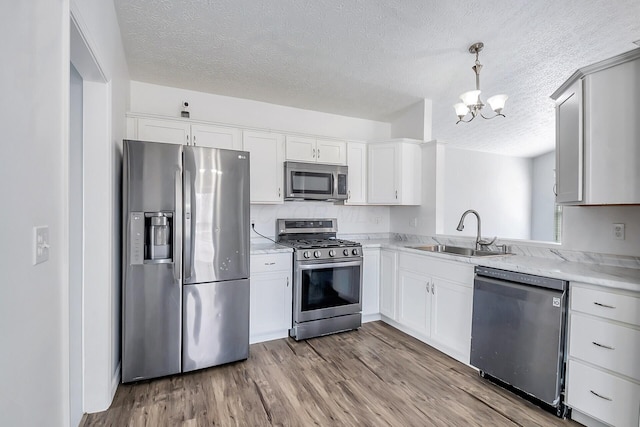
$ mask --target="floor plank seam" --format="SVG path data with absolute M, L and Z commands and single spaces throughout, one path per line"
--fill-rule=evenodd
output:
M 358 356 L 355 356 L 356 361 L 357 360 L 368 370 L 381 381 L 384 383 L 386 381 L 376 372 L 364 361 Z
M 475 400 L 491 409 L 501 416 L 508 420 L 518 427 L 523 427 L 523 425 L 518 422 L 498 408 L 483 400 L 472 393 L 460 387 L 455 387 L 462 391 Z
M 254 386 L 260 400 L 262 406 L 269 422 L 269 424 L 273 425 L 273 421 L 271 412 L 269 409 L 263 394 L 260 388 L 256 382 L 255 380 L 252 380 Z
M 327 361 L 323 355 L 319 353 L 316 349 L 309 341 L 305 341 L 306 344 L 311 348 L 313 352 L 325 362 L 327 362 Z

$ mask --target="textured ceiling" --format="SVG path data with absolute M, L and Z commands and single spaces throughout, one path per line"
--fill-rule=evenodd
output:
M 640 0 L 537 0 L 533 1 L 413 0 L 114 0 L 132 79 L 146 82 L 374 120 L 390 121 L 396 113 L 424 98 L 433 100 L 433 137 L 455 146 L 521 156 L 532 156 L 554 148 L 554 111 L 549 95 L 578 68 L 635 48 L 633 41 L 640 39 Z M 509 94 L 504 117 L 489 121 L 479 118 L 468 124 L 457 124 L 453 106 L 462 92 L 476 88 L 468 46 L 477 41 L 483 41 L 481 85 L 484 100 L 495 93 Z

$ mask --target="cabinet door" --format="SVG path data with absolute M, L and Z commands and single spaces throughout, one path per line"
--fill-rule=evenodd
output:
M 431 301 L 430 286 L 430 278 L 424 275 L 405 270 L 399 270 L 398 275 L 398 321 L 404 325 L 423 335 L 429 335 L 430 325 L 430 305 Z
M 367 164 L 367 144 L 358 142 L 348 142 L 347 155 L 348 177 L 348 197 L 345 203 L 351 205 L 366 204 L 366 198 Z
M 252 275 L 250 282 L 250 343 L 273 339 L 286 337 L 292 325 L 292 289 L 290 273 L 286 272 L 274 272 L 272 273 L 261 273 Z
M 384 249 L 380 251 L 380 313 L 396 321 L 396 254 L 394 251 L 384 250 Z
M 243 131 L 243 149 L 250 152 L 251 157 L 250 162 L 251 203 L 255 203 L 274 204 L 283 202 L 283 187 L 284 171 L 283 167 L 284 157 L 284 144 L 282 135 L 274 133 L 251 131 Z
M 473 288 L 439 278 L 434 278 L 432 287 L 431 336 L 433 340 L 458 353 L 463 357 L 465 363 L 468 363 L 470 355 L 472 307 Z
M 388 144 L 372 144 L 368 146 L 368 177 L 367 190 L 368 194 L 367 199 L 370 204 L 398 204 L 398 189 L 396 171 L 396 165 L 399 154 L 397 145 L 393 143 Z
M 190 144 L 190 124 L 186 122 L 167 120 L 138 118 L 138 132 L 137 139 L 143 141 L 148 141 L 169 143 L 182 144 Z
M 583 201 L 583 138 L 582 115 L 582 82 L 578 80 L 560 99 L 556 106 L 556 203 L 574 203 Z
M 194 125 L 191 126 L 191 132 L 193 145 L 214 148 L 238 150 L 242 150 L 242 145 L 240 129 L 220 126 L 200 125 Z
M 290 161 L 312 162 L 316 162 L 316 142 L 315 138 L 296 137 L 292 136 L 286 136 L 286 159 Z
M 347 145 L 345 141 L 329 140 L 318 139 L 316 142 L 316 159 L 318 163 L 336 164 L 343 165 L 347 164 Z
M 640 107 L 638 101 L 640 94 L 640 58 L 586 76 L 584 80 L 585 177 L 584 194 L 585 202 L 592 204 L 640 204 L 640 126 L 637 121 L 640 116 Z
M 380 286 L 380 249 L 376 248 L 369 249 L 363 249 L 363 272 L 362 295 L 362 312 L 363 316 L 376 314 L 380 312 L 379 304 Z

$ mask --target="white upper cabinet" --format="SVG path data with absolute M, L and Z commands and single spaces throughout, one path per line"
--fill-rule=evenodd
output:
M 551 96 L 556 102 L 556 156 L 557 202 L 564 204 L 589 205 L 612 204 L 640 204 L 640 127 L 637 123 L 640 112 L 640 105 L 637 101 L 640 97 L 640 48 L 579 70 Z
M 288 135 L 286 138 L 286 160 L 291 161 L 321 163 L 345 165 L 347 160 L 347 145 L 345 141 L 323 139 L 319 139 L 307 137 L 292 136 Z
M 284 139 L 283 135 L 275 133 L 254 131 L 244 131 L 242 136 L 243 142 L 243 149 L 250 153 L 250 194 L 251 203 L 268 204 L 272 204 L 283 203 L 284 156 Z
M 348 188 L 348 197 L 344 204 L 351 205 L 361 205 L 366 204 L 367 165 L 367 143 L 349 141 L 347 144 Z
M 190 123 L 177 120 L 170 120 L 143 118 L 137 118 L 137 123 L 134 127 L 134 131 L 135 135 L 130 136 L 131 138 L 144 141 L 162 142 L 166 143 L 185 144 L 190 144 Z
M 368 144 L 368 163 L 367 202 L 371 204 L 394 205 L 419 205 L 421 201 L 421 162 L 422 156 L 420 144 L 415 141 L 407 140 L 395 140 L 390 142 Z
M 191 136 L 193 145 L 198 146 L 236 150 L 242 150 L 241 130 L 237 128 L 218 126 L 197 124 L 193 124 L 191 127 Z
M 237 128 L 224 126 L 196 123 L 183 119 L 136 117 L 127 117 L 127 138 L 157 142 L 172 143 L 216 148 L 242 150 L 241 130 Z

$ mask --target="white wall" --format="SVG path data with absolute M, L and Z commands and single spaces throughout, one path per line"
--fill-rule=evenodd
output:
M 432 138 L 432 100 L 424 99 L 416 103 L 395 114 L 391 121 L 391 138 L 405 138 L 416 139 L 422 141 L 430 141 Z
M 496 236 L 500 238 L 523 239 L 530 239 L 531 207 L 531 163 L 529 159 L 513 157 L 447 147 L 445 160 L 444 183 L 443 230 L 436 230 L 440 234 L 462 236 L 475 236 L 477 232 L 475 218 L 466 217 L 463 232 L 457 232 L 456 227 L 463 213 L 468 209 L 474 209 L 480 214 L 482 222 L 482 233 L 485 238 Z
M 255 230 L 268 237 L 274 238 L 276 221 L 277 218 L 338 218 L 338 235 L 351 234 L 384 233 L 389 232 L 390 220 L 390 212 L 388 206 L 349 206 L 337 205 L 327 202 L 314 202 L 301 201 L 297 202 L 286 202 L 281 205 L 251 205 L 251 218 L 255 223 Z M 259 238 L 258 234 L 252 233 L 251 238 Z
M 636 205 L 631 206 L 597 206 L 575 207 L 563 207 L 563 226 L 562 245 L 563 249 L 640 257 L 640 206 Z M 612 223 L 625 223 L 625 240 L 617 240 L 613 239 Z
M 387 123 L 349 117 L 237 98 L 131 81 L 131 112 L 153 114 L 180 118 L 180 112 L 183 101 L 189 101 L 190 119 L 209 121 L 286 132 L 302 133 L 358 140 L 385 139 L 389 138 L 391 125 Z
M 0 159 L 0 192 L 1 208 L 0 269 L 3 275 L 0 290 L 0 335 L 2 342 L 0 357 L 0 423 L 9 426 L 61 425 L 68 414 L 65 384 L 67 374 L 65 354 L 67 350 L 62 325 L 68 295 L 64 267 L 66 252 L 64 189 L 65 140 L 67 130 L 69 78 L 69 63 L 66 33 L 68 26 L 68 7 L 64 1 L 35 0 L 27 2 L 3 2 L 0 24 L 5 35 L 2 45 L 3 65 L 0 69 L 0 92 L 3 98 L 0 108 L 4 151 Z M 49 261 L 36 266 L 32 265 L 32 228 L 37 225 L 48 225 L 51 245 Z
M 532 186 L 531 240 L 554 242 L 554 234 L 555 196 L 553 191 L 555 182 L 555 150 L 532 159 Z
M 71 0 L 71 10 L 82 31 L 87 46 L 98 65 L 106 82 L 85 82 L 85 113 L 90 112 L 84 117 L 86 131 L 84 140 L 87 194 L 85 221 L 89 221 L 85 229 L 86 249 L 84 313 L 85 317 L 85 411 L 94 412 L 106 409 L 110 404 L 119 381 L 120 343 L 120 249 L 121 243 L 120 218 L 121 170 L 122 142 L 125 132 L 125 113 L 128 109 L 129 95 L 129 76 L 114 6 L 112 2 L 97 0 Z M 98 218 L 99 224 L 89 222 L 92 218 Z

